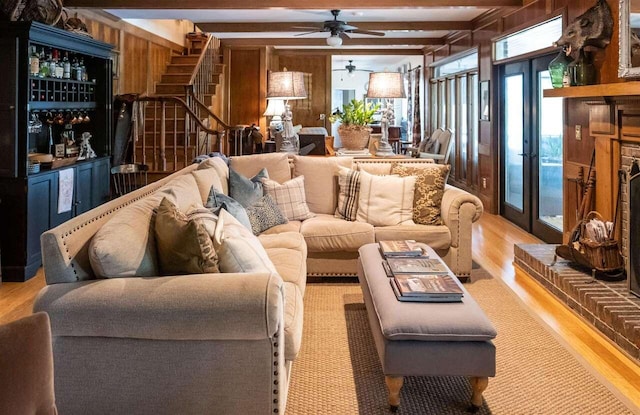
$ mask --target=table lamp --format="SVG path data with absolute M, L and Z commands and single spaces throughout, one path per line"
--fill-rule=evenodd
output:
M 381 98 L 386 99 L 386 106 L 382 108 L 381 131 L 382 134 L 378 148 L 375 155 L 380 157 L 391 156 L 395 155 L 388 141 L 389 137 L 388 130 L 389 123 L 394 117 L 393 109 L 390 98 L 406 98 L 404 87 L 403 74 L 398 72 L 375 72 L 370 74 L 369 81 L 369 85 L 367 93 L 367 98 Z
M 280 152 L 297 153 L 298 148 L 297 144 L 298 140 L 293 128 L 292 117 L 292 113 L 288 101 L 295 99 L 303 99 L 307 97 L 304 82 L 304 76 L 302 72 L 288 71 L 285 70 L 280 72 L 269 71 L 268 77 L 267 100 L 271 101 L 275 99 L 284 101 L 284 110 L 282 114 L 283 128 L 282 136 L 283 140 L 280 148 Z

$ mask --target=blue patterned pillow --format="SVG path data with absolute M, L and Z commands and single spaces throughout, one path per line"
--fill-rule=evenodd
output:
M 263 187 L 261 179 L 269 177 L 266 169 L 264 168 L 252 178 L 248 179 L 231 168 L 229 170 L 229 196 L 237 201 L 246 208 L 250 206 L 260 198 L 263 196 Z
M 220 210 L 224 209 L 233 216 L 243 225 L 249 230 L 252 230 L 251 224 L 247 215 L 245 208 L 238 202 L 234 199 L 220 192 L 218 192 L 213 186 L 210 191 L 206 202 L 205 207 L 211 210 L 214 214 L 219 215 Z
M 274 226 L 288 223 L 288 220 L 280 210 L 275 201 L 269 195 L 265 195 L 251 206 L 246 209 L 253 233 L 257 235 Z

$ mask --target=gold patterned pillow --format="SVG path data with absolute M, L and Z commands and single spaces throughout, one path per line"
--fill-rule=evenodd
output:
M 442 223 L 440 208 L 446 182 L 450 169 L 450 165 L 443 165 L 433 164 L 433 166 L 409 166 L 398 163 L 393 163 L 391 170 L 391 174 L 396 174 L 402 177 L 409 176 L 416 176 L 413 213 L 413 220 L 416 224 L 431 225 L 441 225 Z

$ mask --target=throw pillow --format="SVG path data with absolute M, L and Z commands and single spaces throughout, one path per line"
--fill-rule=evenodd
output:
M 378 176 L 360 171 L 360 191 L 358 201 L 357 220 L 376 226 L 387 226 L 413 224 L 413 203 L 416 178 L 412 176 L 407 177 L 389 176 Z
M 357 212 L 360 187 L 360 172 L 352 169 L 341 167 L 338 173 L 339 194 L 337 207 L 333 216 L 350 221 L 355 221 Z
M 304 220 L 316 216 L 309 210 L 306 199 L 304 184 L 304 176 L 299 176 L 282 184 L 270 179 L 262 179 L 265 194 L 271 196 L 279 208 L 288 220 Z
M 276 269 L 257 237 L 255 236 L 241 224 L 230 214 L 224 210 L 221 210 L 213 241 L 214 245 L 219 257 L 219 265 L 220 271 L 225 273 L 248 272 L 268 272 L 277 273 Z
M 200 209 L 195 216 L 191 218 L 179 211 L 173 203 L 164 197 L 158 208 L 155 223 L 155 236 L 157 245 L 159 265 L 162 273 L 166 275 L 201 273 L 218 273 L 218 259 L 213 244 L 210 233 L 202 222 L 204 213 Z M 206 220 L 215 220 L 210 212 L 206 212 L 211 216 Z
M 244 207 L 234 199 L 224 194 L 217 191 L 215 187 L 211 187 L 205 206 L 206 208 L 210 209 L 212 213 L 219 215 L 220 210 L 224 209 L 237 219 L 237 220 L 249 230 L 251 230 L 251 223 Z
M 253 234 L 257 235 L 274 226 L 288 223 L 288 220 L 280 210 L 273 199 L 269 195 L 265 195 L 253 205 L 247 208 L 246 211 L 250 221 Z
M 440 209 L 447 177 L 450 169 L 450 165 L 417 166 L 410 166 L 394 163 L 391 168 L 391 172 L 402 177 L 415 176 L 416 180 L 413 207 L 413 219 L 415 223 L 426 225 L 442 225 L 441 213 Z
M 263 187 L 261 179 L 269 177 L 266 169 L 263 168 L 260 172 L 250 179 L 246 178 L 239 173 L 232 169 L 229 170 L 229 196 L 239 202 L 242 206 L 246 207 L 250 206 L 263 195 Z

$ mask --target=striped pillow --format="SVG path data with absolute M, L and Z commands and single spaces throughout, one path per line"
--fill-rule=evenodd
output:
M 360 173 L 361 172 L 344 167 L 340 167 L 338 174 L 339 191 L 338 204 L 334 214 L 335 217 L 350 221 L 355 221 L 358 207 L 358 199 L 360 188 Z
M 416 180 L 415 176 L 399 177 L 394 175 L 380 176 L 370 174 L 366 172 L 361 172 L 360 183 L 360 190 L 358 200 L 357 221 L 364 222 L 377 226 L 411 225 L 415 224 L 413 220 L 413 208 L 414 192 Z

